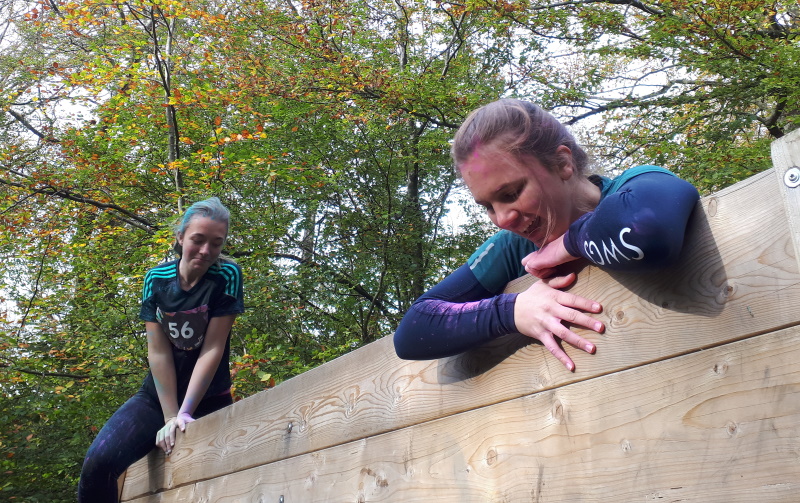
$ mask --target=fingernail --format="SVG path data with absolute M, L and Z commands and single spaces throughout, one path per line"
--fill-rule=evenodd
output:
M 594 303 L 592 307 L 594 311 L 600 310 L 601 308 L 600 304 L 596 303 Z

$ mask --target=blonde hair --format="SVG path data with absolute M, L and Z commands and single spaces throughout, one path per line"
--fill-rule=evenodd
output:
M 571 133 L 554 117 L 535 104 L 515 99 L 500 99 L 475 110 L 469 114 L 456 133 L 451 148 L 451 156 L 457 168 L 471 157 L 477 148 L 489 146 L 511 154 L 517 157 L 534 156 L 549 170 L 555 169 L 563 163 L 563 159 L 557 152 L 558 147 L 563 145 L 569 148 L 572 153 L 573 164 L 577 174 L 586 177 L 588 169 L 588 157 L 585 151 L 579 146 Z

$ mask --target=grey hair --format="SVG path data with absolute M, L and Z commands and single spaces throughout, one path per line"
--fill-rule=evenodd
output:
M 193 218 L 200 217 L 205 217 L 215 221 L 224 222 L 226 227 L 229 227 L 230 213 L 228 209 L 223 205 L 217 197 L 212 197 L 192 204 L 179 219 L 174 227 L 174 232 L 176 239 L 173 245 L 173 249 L 180 257 L 182 254 L 182 247 L 178 242 L 177 237 L 183 234 Z

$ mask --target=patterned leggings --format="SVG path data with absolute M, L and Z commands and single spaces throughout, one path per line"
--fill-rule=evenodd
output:
M 149 453 L 155 446 L 156 433 L 164 426 L 164 419 L 159 401 L 144 391 L 140 390 L 116 411 L 100 431 L 89 448 L 83 464 L 78 489 L 78 503 L 118 503 L 117 479 L 132 464 Z M 233 403 L 230 393 L 217 396 L 204 398 L 198 406 L 193 417 L 200 418 Z

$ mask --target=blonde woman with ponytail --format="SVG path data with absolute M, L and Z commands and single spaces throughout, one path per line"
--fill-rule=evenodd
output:
M 575 274 L 559 275 L 559 265 L 581 258 L 605 269 L 646 272 L 666 267 L 679 260 L 686 227 L 699 196 L 696 188 L 665 169 L 650 165 L 632 167 L 613 179 L 587 173 L 587 156 L 568 130 L 551 115 L 533 103 L 505 98 L 473 111 L 455 134 L 451 152 L 454 164 L 474 198 L 500 230 L 473 253 L 465 264 L 416 300 L 399 325 L 394 338 L 396 353 L 404 359 L 431 359 L 454 355 L 506 334 L 521 333 L 538 340 L 571 372 L 575 365 L 559 345 L 559 340 L 592 354 L 595 345 L 569 329 L 563 321 L 600 333 L 604 330 L 603 323 L 591 315 L 602 311 L 600 303 L 562 291 L 575 281 Z M 506 283 L 527 273 L 542 279 L 520 294 L 502 294 Z

